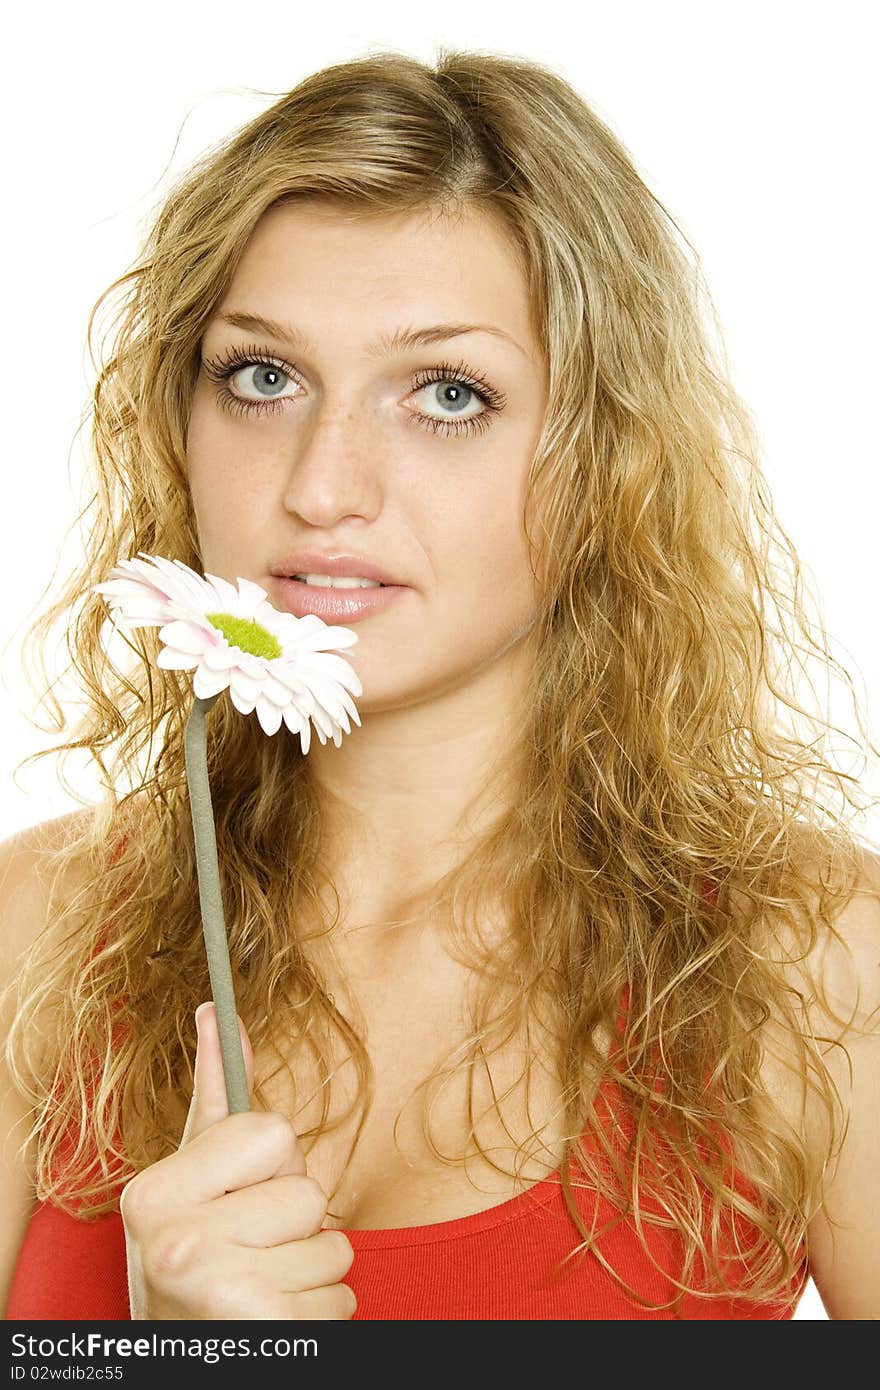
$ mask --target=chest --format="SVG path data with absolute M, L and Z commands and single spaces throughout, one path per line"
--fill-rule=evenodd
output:
M 332 1085 L 322 1078 L 312 1047 L 294 1041 L 285 1050 L 256 1057 L 263 1105 L 292 1119 L 304 1150 L 308 1172 L 328 1194 L 328 1212 L 323 1225 L 346 1230 L 389 1229 L 454 1220 L 500 1205 L 558 1170 L 567 1136 L 580 1134 L 584 1122 L 566 1125 L 562 1079 L 556 1062 L 558 1043 L 543 1023 L 534 1018 L 500 1044 L 496 1036 L 477 1053 L 465 1046 L 472 1033 L 467 974 L 438 970 L 428 989 L 423 979 L 388 978 L 381 989 L 358 992 L 358 1033 L 365 1045 L 367 1073 L 359 1072 L 348 1046 L 330 1043 Z M 796 1073 L 794 1051 L 775 1033 L 761 1067 L 760 1081 L 777 1113 L 811 1145 L 821 1142 L 820 1127 L 809 1094 Z M 341 980 L 333 986 L 340 1006 L 354 1003 Z M 595 1039 L 600 1054 L 607 1057 L 611 1044 L 610 1031 Z M 362 1094 L 371 1097 L 365 1112 Z M 470 1065 L 458 1065 L 467 1054 Z
M 368 1109 L 358 1097 L 360 1075 L 349 1046 L 334 1047 L 332 1086 L 324 1085 L 312 1048 L 301 1045 L 288 1048 L 283 1066 L 261 1084 L 265 1105 L 291 1117 L 300 1136 L 309 1175 L 317 1180 L 329 1198 L 325 1225 L 345 1229 L 385 1229 L 455 1220 L 503 1203 L 558 1169 L 565 1139 L 562 1087 L 546 1030 L 534 1021 L 465 1068 L 458 1066 L 471 1028 L 463 991 L 447 976 L 430 989 L 392 985 L 370 997 L 357 1030 L 366 1050 Z M 325 1094 L 329 1095 L 327 1117 L 322 1123 Z

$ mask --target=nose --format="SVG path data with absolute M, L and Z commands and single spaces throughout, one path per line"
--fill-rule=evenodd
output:
M 381 507 L 382 489 L 381 448 L 362 411 L 350 406 L 331 411 L 327 409 L 317 413 L 311 428 L 299 435 L 294 444 L 285 482 L 284 507 L 309 524 L 328 531 L 350 515 L 371 520 Z

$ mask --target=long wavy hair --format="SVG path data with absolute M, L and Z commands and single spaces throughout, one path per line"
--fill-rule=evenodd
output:
M 499 776 L 517 787 L 509 807 L 415 907 L 433 922 L 446 921 L 477 982 L 467 1040 L 423 1085 L 487 1064 L 492 1052 L 540 1017 L 551 1030 L 564 1089 L 566 1140 L 560 1175 L 575 1231 L 637 1302 L 646 1298 L 607 1264 L 575 1201 L 569 1158 L 620 1217 L 636 1212 L 640 1240 L 653 1223 L 682 1233 L 678 1292 L 759 1300 L 806 1279 L 805 1236 L 844 1123 L 838 1090 L 816 1044 L 816 980 L 793 986 L 780 961 L 802 964 L 853 893 L 862 851 L 850 822 L 859 783 L 824 751 L 829 722 L 801 706 L 791 665 L 810 652 L 853 684 L 804 608 L 802 563 L 775 515 L 760 465 L 757 427 L 731 383 L 717 320 L 693 249 L 613 133 L 561 76 L 530 60 L 441 49 L 433 66 L 394 51 L 367 55 L 314 73 L 198 160 L 161 200 L 134 265 L 99 296 L 87 324 L 96 382 L 79 427 L 92 417 L 85 559 L 27 631 L 25 650 L 40 660 L 56 745 L 22 761 L 89 750 L 105 792 L 85 813 L 54 852 L 48 920 L 19 973 L 7 1057 L 38 1136 L 37 1193 L 88 1220 L 116 1208 L 121 1183 L 179 1146 L 192 1080 L 195 1006 L 209 996 L 182 740 L 192 698 L 190 674 L 157 667 L 158 633 L 111 634 L 106 602 L 92 591 L 119 560 L 144 550 L 203 568 L 184 464 L 201 337 L 262 214 L 278 204 L 318 198 L 348 217 L 478 208 L 504 229 L 523 269 L 550 375 L 547 413 L 530 471 L 524 524 L 540 589 L 536 659 L 517 746 Z M 299 1135 L 305 1143 L 360 1108 L 362 1127 L 374 1088 L 366 1044 L 302 949 L 297 922 L 339 920 L 339 896 L 322 872 L 322 812 L 297 738 L 271 737 L 220 700 L 207 719 L 209 770 L 237 1004 L 257 1051 L 289 1036 L 311 1051 L 323 1083 L 322 1121 Z M 767 1026 L 776 1022 L 790 1040 L 795 1068 L 827 1116 L 823 1153 L 787 1124 L 760 1078 Z M 62 708 L 46 678 L 44 655 L 53 624 L 61 624 L 81 701 Z M 357 1068 L 357 1100 L 331 1123 L 332 1049 L 340 1043 Z M 603 1082 L 613 1083 L 629 1139 L 615 1144 L 593 1103 Z M 719 1237 L 745 1224 L 753 1234 L 733 1277 Z M 505 905 L 505 941 L 482 939 L 488 900 Z M 629 1001 L 618 1052 L 602 1047 L 623 996 Z M 118 299 L 99 357 L 92 346 L 99 309 Z

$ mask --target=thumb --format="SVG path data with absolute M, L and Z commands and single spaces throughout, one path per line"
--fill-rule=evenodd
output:
M 228 1116 L 229 1110 L 215 1006 L 211 1001 L 200 1004 L 195 1014 L 197 1041 L 192 1098 L 180 1146 L 182 1147 L 211 1125 Z M 252 1048 L 244 1024 L 237 1017 L 247 1078 L 248 1095 L 252 1097 L 254 1080 L 254 1060 Z

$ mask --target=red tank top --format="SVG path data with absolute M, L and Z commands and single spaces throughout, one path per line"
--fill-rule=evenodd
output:
M 430 1320 L 787 1319 L 793 1316 L 803 1282 L 798 1273 L 776 1301 L 758 1302 L 684 1294 L 679 1308 L 648 1309 L 630 1297 L 604 1266 L 602 1259 L 649 1303 L 673 1303 L 677 1289 L 667 1275 L 681 1271 L 681 1244 L 675 1232 L 646 1224 L 644 1228 L 656 1267 L 645 1255 L 631 1217 L 614 1226 L 615 1212 L 607 1201 L 585 1187 L 574 1186 L 574 1195 L 588 1230 L 610 1228 L 598 1243 L 602 1258 L 584 1251 L 565 1261 L 582 1239 L 566 1211 L 559 1170 L 508 1200 L 463 1218 L 404 1228 L 346 1230 L 355 1257 L 345 1279 L 358 1298 L 354 1320 Z M 94 1221 L 81 1220 L 44 1201 L 33 1212 L 14 1270 L 6 1319 L 130 1320 L 124 1228 L 118 1209 Z M 596 1099 L 597 1114 L 605 1124 L 610 1118 L 616 1084 L 606 1082 Z M 570 1168 L 573 1184 L 585 1181 L 574 1157 Z M 629 993 L 625 989 L 617 1025 L 619 1036 Z M 632 1132 L 624 1113 L 619 1120 L 626 1139 Z

